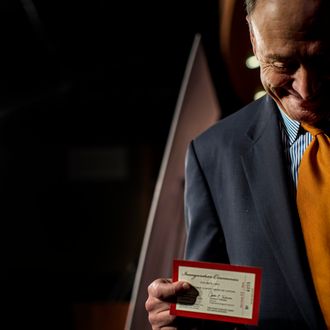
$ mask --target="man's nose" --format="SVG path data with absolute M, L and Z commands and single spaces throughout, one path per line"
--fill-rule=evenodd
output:
M 320 78 L 316 71 L 311 68 L 306 67 L 304 66 L 300 66 L 294 75 L 293 87 L 294 89 L 304 101 L 312 98 L 317 94 L 321 84 Z

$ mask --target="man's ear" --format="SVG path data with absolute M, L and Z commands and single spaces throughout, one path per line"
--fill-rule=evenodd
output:
M 250 20 L 249 16 L 246 16 L 246 18 L 249 28 L 250 41 L 251 43 L 254 55 L 256 56 L 256 41 L 253 30 L 252 24 Z

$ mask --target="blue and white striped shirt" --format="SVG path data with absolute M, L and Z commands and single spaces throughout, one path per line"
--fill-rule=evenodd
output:
M 307 131 L 302 128 L 299 122 L 290 118 L 279 108 L 281 114 L 280 119 L 280 126 L 283 144 L 288 163 L 290 167 L 290 171 L 293 183 L 296 189 L 298 178 L 298 170 L 303 154 L 308 146 L 312 140 L 312 135 Z

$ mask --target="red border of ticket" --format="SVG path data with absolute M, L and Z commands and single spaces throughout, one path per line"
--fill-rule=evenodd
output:
M 259 318 L 260 297 L 261 287 L 261 281 L 262 269 L 257 267 L 243 266 L 224 264 L 206 262 L 202 262 L 185 260 L 173 260 L 173 282 L 178 281 L 178 267 L 183 266 L 197 268 L 204 268 L 238 272 L 242 272 L 251 273 L 255 274 L 255 281 L 253 303 L 252 319 L 230 316 L 218 315 L 201 312 L 186 311 L 178 310 L 176 308 L 176 304 L 171 304 L 170 310 L 170 314 L 180 316 L 203 319 L 214 320 L 235 323 L 253 325 L 257 325 Z

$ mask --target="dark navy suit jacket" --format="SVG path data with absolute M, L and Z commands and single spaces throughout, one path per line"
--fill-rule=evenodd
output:
M 263 271 L 262 280 L 259 329 L 324 329 L 324 323 L 316 297 L 307 261 L 299 220 L 291 187 L 288 167 L 283 149 L 279 127 L 278 110 L 273 100 L 267 96 L 254 102 L 232 115 L 220 121 L 194 140 L 189 147 L 186 162 L 186 189 L 185 194 L 188 235 L 186 249 L 187 259 L 261 267 Z M 210 324 L 202 328 L 221 329 L 226 326 L 220 323 Z

